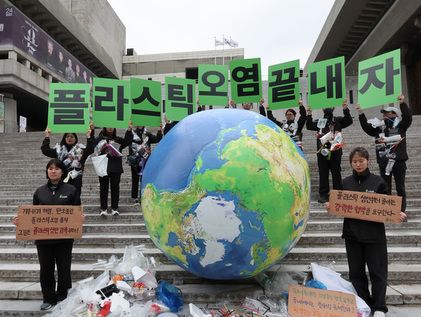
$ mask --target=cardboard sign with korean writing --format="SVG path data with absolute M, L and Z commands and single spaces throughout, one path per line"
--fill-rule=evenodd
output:
M 324 290 L 306 287 L 298 285 L 289 285 L 288 307 L 288 311 L 291 317 L 356 317 L 358 314 L 355 295 L 336 291 Z
M 395 102 L 397 98 L 397 96 L 401 94 L 401 62 L 400 49 L 398 49 L 393 51 L 359 62 L 358 71 L 358 102 L 363 109 Z
M 165 112 L 167 119 L 174 121 L 178 121 L 193 113 L 193 110 L 196 104 L 196 91 L 195 93 L 196 84 L 195 80 L 191 79 L 178 78 L 174 77 L 165 77 L 165 83 L 166 97 Z
M 58 205 L 25 205 L 19 207 L 18 214 L 18 225 L 16 228 L 16 240 L 39 240 L 62 239 L 80 239 L 82 236 L 82 228 L 83 224 L 82 219 L 82 206 Z
M 161 123 L 161 83 L 154 81 L 135 78 L 130 79 L 131 90 L 131 106 L 132 112 L 131 119 L 134 126 L 143 126 L 158 127 Z
M 204 105 L 225 106 L 228 102 L 228 65 L 199 65 L 198 70 L 198 86 L 199 104 Z
M 329 213 L 338 216 L 384 223 L 386 222 L 399 223 L 400 221 L 400 217 L 402 197 L 372 193 L 340 190 L 331 190 L 329 197 Z
M 231 97 L 235 102 L 236 104 L 248 102 L 257 102 L 261 99 L 262 93 L 261 70 L 261 63 L 260 58 L 256 58 L 252 59 L 248 59 L 236 60 L 231 61 L 230 65 L 231 79 Z
M 269 66 L 268 95 L 268 104 L 271 110 L 296 107 L 300 96 L 300 90 L 299 77 L 300 73 L 299 64 L 299 60 L 295 60 L 290 62 Z
M 308 70 L 308 104 L 313 109 L 318 109 L 337 106 L 341 105 L 346 97 L 345 76 L 345 60 L 343 56 L 314 63 L 309 65 Z
M 52 83 L 50 85 L 48 120 L 48 128 L 54 133 L 63 133 L 67 132 L 84 133 L 89 129 L 89 121 L 90 84 L 84 84 Z
M 127 128 L 131 115 L 130 90 L 130 82 L 128 81 L 103 78 L 94 78 L 93 83 L 93 120 L 96 127 L 123 128 Z

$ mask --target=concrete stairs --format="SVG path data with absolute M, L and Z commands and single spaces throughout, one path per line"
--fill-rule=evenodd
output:
M 239 301 L 246 296 L 254 296 L 263 294 L 263 290 L 254 280 L 234 281 L 211 281 L 202 279 L 184 271 L 165 257 L 152 243 L 145 228 L 141 211 L 139 206 L 133 206 L 130 200 L 130 171 L 128 165 L 124 165 L 125 172 L 122 177 L 120 207 L 120 217 L 103 219 L 98 216 L 99 196 L 99 184 L 90 162 L 86 166 L 82 196 L 86 217 L 83 239 L 75 242 L 73 254 L 72 276 L 75 281 L 94 275 L 99 275 L 102 271 L 92 265 L 99 259 L 107 259 L 113 254 L 121 256 L 126 245 L 144 245 L 146 254 L 153 255 L 161 264 L 157 271 L 157 278 L 172 281 L 178 284 L 182 290 L 186 302 L 191 301 L 198 303 L 217 302 L 224 300 Z M 19 205 L 31 204 L 33 191 L 45 181 L 44 169 L 48 159 L 41 154 L 40 147 L 43 137 L 41 131 L 32 133 L 0 135 L 0 316 L 38 316 L 43 314 L 38 309 L 42 299 L 39 283 L 39 266 L 34 242 L 19 242 L 15 240 L 15 226 L 10 222 Z M 387 225 L 389 260 L 389 285 L 387 293 L 387 301 L 392 311 L 402 308 L 416 308 L 408 305 L 421 305 L 421 162 L 418 158 L 421 152 L 421 117 L 415 117 L 407 137 L 410 159 L 407 163 L 408 222 L 397 225 Z M 309 223 L 303 236 L 297 245 L 281 262 L 270 269 L 268 274 L 275 274 L 278 270 L 291 273 L 297 280 L 301 280 L 308 269 L 310 261 L 328 265 L 334 260 L 334 268 L 346 277 L 348 270 L 343 240 L 341 238 L 342 220 L 328 215 L 321 204 L 317 203 L 318 179 L 314 137 L 313 132 L 304 130 L 304 146 L 312 174 L 312 198 Z M 344 151 L 342 167 L 344 177 L 351 173 L 348 158 L 349 151 L 355 146 L 364 146 L 368 148 L 372 157 L 370 169 L 377 174 L 378 168 L 375 160 L 373 139 L 364 134 L 357 122 L 344 131 L 346 145 Z M 52 144 L 60 140 L 62 135 L 53 135 Z

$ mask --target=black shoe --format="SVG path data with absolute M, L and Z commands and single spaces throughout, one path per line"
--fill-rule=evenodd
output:
M 44 303 L 40 306 L 40 310 L 42 311 L 46 311 L 51 309 L 56 305 L 54 304 L 53 304 L 45 302 L 46 303 Z
M 319 197 L 318 202 L 322 204 L 326 203 L 327 201 L 328 203 L 328 199 L 325 197 L 321 197 L 323 196 Z

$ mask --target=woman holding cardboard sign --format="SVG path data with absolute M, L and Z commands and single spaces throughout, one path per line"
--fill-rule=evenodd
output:
M 72 287 L 71 272 L 71 266 L 73 239 L 55 239 L 53 240 L 36 240 L 35 242 L 37 249 L 40 266 L 40 280 L 43 297 L 43 303 L 40 310 L 49 310 L 58 302 L 64 300 L 67 296 L 67 291 Z M 56 158 L 49 161 L 46 168 L 46 173 L 48 182 L 36 190 L 33 196 L 33 205 L 80 205 L 80 199 L 76 188 L 72 185 L 62 182 L 66 175 L 67 168 L 64 163 L 60 160 Z M 56 282 L 54 274 L 55 265 L 57 266 L 58 279 L 56 292 Z M 13 219 L 13 224 L 18 225 L 20 217 L 16 216 Z
M 388 269 L 387 250 L 385 227 L 383 223 L 369 221 L 356 219 L 344 218 L 342 237 L 345 239 L 345 243 L 349 268 L 349 278 L 357 292 L 358 296 L 362 298 L 371 308 L 374 313 L 374 317 L 382 317 L 388 311 L 385 300 L 386 294 Z M 348 190 L 362 192 L 369 192 L 381 194 L 386 194 L 387 186 L 383 179 L 379 176 L 372 174 L 368 168 L 369 158 L 369 153 L 365 148 L 357 147 L 351 151 L 349 158 L 353 170 L 353 174 L 343 180 L 343 189 Z M 370 295 L 365 269 L 366 263 L 369 271 L 372 288 L 372 295 Z M 401 212 L 401 221 L 405 220 L 406 215 Z M 327 208 L 329 211 L 329 203 L 326 203 Z

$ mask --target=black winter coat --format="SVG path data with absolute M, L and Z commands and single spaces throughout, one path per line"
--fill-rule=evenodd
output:
M 378 243 L 386 241 L 385 231 L 385 227 L 383 223 L 369 221 L 356 219 L 344 218 L 342 238 L 365 243 Z M 368 168 L 362 175 L 358 175 L 354 170 L 354 174 L 348 177 L 343 180 L 343 189 L 346 190 L 361 192 L 368 192 L 382 194 L 386 194 L 387 185 L 381 177 L 373 174 L 372 175 Z
M 106 151 L 108 150 L 104 148 L 100 150 L 100 155 L 107 154 L 108 160 L 107 171 L 108 175 L 110 173 L 123 173 L 122 158 L 123 157 L 116 157 L 112 155 L 111 155 Z M 109 137 L 105 135 L 101 131 L 95 141 L 95 145 L 98 145 L 102 140 L 106 140 L 108 144 L 112 141 L 116 143 L 120 144 L 121 147 L 128 146 L 132 141 L 133 136 L 130 132 L 130 134 L 126 134 L 124 139 L 120 137 L 116 136 Z
M 410 109 L 406 103 L 400 104 L 400 108 L 402 116 L 401 120 L 395 128 L 389 128 L 387 125 L 384 129 L 384 133 L 386 137 L 396 134 L 400 134 L 404 139 L 395 147 L 396 160 L 402 161 L 406 161 L 408 159 L 406 138 L 406 131 L 410 126 L 412 122 L 412 114 Z M 379 138 L 379 134 L 383 132 L 381 128 L 375 128 L 370 124 L 367 121 L 365 114 L 359 115 L 359 120 L 362 128 L 367 134 L 376 138 Z M 379 153 L 379 149 L 376 149 L 377 162 L 383 166 L 387 165 L 387 159 L 381 159 Z
M 350 114 L 350 110 L 347 108 L 343 110 L 344 117 L 338 116 L 336 117 L 332 116 L 330 117 L 325 115 L 324 118 L 328 119 L 326 125 L 322 130 L 320 134 L 317 139 L 317 149 L 318 151 L 321 147 L 320 137 L 330 132 L 331 125 L 334 132 L 341 132 L 345 128 L 353 124 L 353 120 Z M 319 128 L 317 126 L 318 120 L 313 121 L 312 115 L 307 115 L 306 126 L 307 130 L 319 131 Z M 342 149 L 337 150 L 333 152 L 336 154 L 342 154 Z
M 126 131 L 125 139 L 128 140 L 132 139 L 131 140 L 131 142 L 120 147 L 120 151 L 122 151 L 127 145 L 129 149 L 129 155 L 133 154 L 133 150 L 131 146 L 132 143 L 141 144 L 143 143 L 143 130 L 141 129 L 135 129 L 134 132 L 141 139 L 137 141 L 133 139 L 133 137 L 132 132 L 130 131 Z M 148 137 L 148 142 L 147 140 L 146 144 L 149 148 L 152 144 L 157 143 L 162 139 L 163 135 L 161 130 L 158 130 L 157 134 L 155 135 L 149 132 L 146 132 L 146 136 Z M 130 137 L 129 133 L 130 134 L 132 135 L 131 137 Z
M 300 141 L 302 141 L 302 130 L 306 122 L 307 115 L 306 114 L 306 110 L 304 106 L 300 104 L 299 110 L 300 116 L 297 121 L 297 130 L 295 135 L 297 135 L 298 136 Z M 267 114 L 267 118 L 269 119 L 277 125 L 278 125 L 282 130 L 285 123 L 289 125 L 293 123 L 295 123 L 296 122 L 292 120 L 286 121 L 278 121 L 273 115 L 272 111 L 268 109 Z M 262 106 L 259 106 L 259 113 L 264 116 L 266 116 L 266 112 L 264 106 L 260 105 Z
M 80 197 L 76 193 L 76 188 L 72 185 L 65 183 L 61 182 L 55 187 L 49 180 L 48 183 L 38 188 L 35 192 L 33 196 L 33 205 L 74 205 L 78 206 L 81 205 Z M 36 240 L 34 244 L 50 244 L 68 242 L 72 242 L 74 239 L 55 239 L 53 240 Z
M 92 133 L 90 138 L 87 139 L 87 145 L 83 152 L 83 154 L 81 160 L 79 161 L 81 165 L 81 168 L 76 168 L 76 170 L 81 170 L 83 171 L 86 160 L 90 154 L 92 154 L 94 150 L 94 145 L 95 140 Z M 57 158 L 57 152 L 55 148 L 51 148 L 50 145 L 50 138 L 44 138 L 44 139 L 41 146 L 41 150 L 44 155 L 51 158 Z M 75 179 L 70 178 L 69 183 L 76 187 L 77 188 L 81 188 L 82 186 L 82 175 L 81 173 L 78 177 L 74 178 Z M 70 166 L 68 166 L 68 172 L 70 172 L 73 168 Z M 72 148 L 68 148 L 69 151 Z

